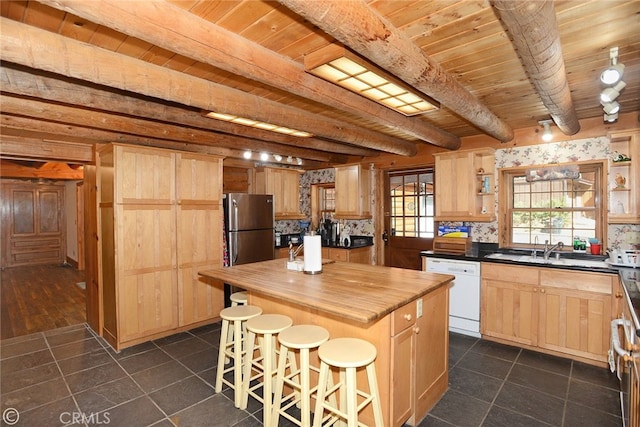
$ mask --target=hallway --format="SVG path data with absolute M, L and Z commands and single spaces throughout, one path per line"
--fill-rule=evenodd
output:
M 0 272 L 0 339 L 6 339 L 50 330 L 67 326 L 81 324 L 86 321 L 86 314 L 85 291 L 77 284 L 85 281 L 84 272 L 67 265 L 46 265 L 38 265 L 6 268 Z

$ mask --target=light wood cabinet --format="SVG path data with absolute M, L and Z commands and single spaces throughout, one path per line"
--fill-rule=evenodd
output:
M 335 167 L 335 206 L 334 219 L 368 219 L 372 217 L 371 210 L 370 183 L 371 185 L 370 172 L 362 167 L 359 163 Z
M 637 224 L 640 220 L 640 130 L 624 131 L 611 134 L 610 150 L 612 154 L 609 161 L 608 185 L 609 191 L 609 203 L 608 222 L 614 224 Z M 615 157 L 622 154 L 626 160 L 620 160 Z
M 562 354 L 572 357 L 605 363 L 610 341 L 610 323 L 615 314 L 616 300 L 613 296 L 616 275 L 601 273 L 593 273 L 540 267 L 514 266 L 485 262 L 482 266 L 481 313 L 481 331 L 484 336 L 493 337 L 555 354 Z
M 367 247 L 347 249 L 343 248 L 325 247 L 322 248 L 322 257 L 329 260 L 340 261 L 364 264 L 371 264 L 372 246 L 367 246 Z
M 208 284 L 198 277 L 197 271 L 220 266 L 222 262 L 221 243 L 222 218 L 221 211 L 221 158 L 155 149 L 113 144 L 100 149 L 97 156 L 98 216 L 100 234 L 99 259 L 104 318 L 103 335 L 108 342 L 118 349 L 171 333 L 217 317 L 223 305 L 223 290 Z
M 393 388 L 391 392 L 391 416 L 392 426 L 402 426 L 405 422 L 410 425 L 417 425 L 435 404 L 448 387 L 448 290 L 446 286 L 441 288 L 398 309 L 392 313 L 391 329 L 392 333 L 391 370 L 391 383 Z M 424 363 L 424 355 L 428 355 L 429 363 Z
M 490 148 L 475 150 L 463 150 L 439 153 L 434 154 L 435 160 L 435 182 L 436 186 L 435 203 L 435 220 L 440 221 L 464 221 L 489 222 L 495 220 L 495 179 L 494 150 Z
M 275 220 L 300 219 L 306 218 L 301 211 L 300 202 L 300 176 L 304 171 L 291 169 L 264 167 L 256 168 L 256 194 L 270 194 L 274 196 Z

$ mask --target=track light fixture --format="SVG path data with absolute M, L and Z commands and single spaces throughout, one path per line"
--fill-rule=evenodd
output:
M 243 152 L 243 158 L 246 159 L 250 159 L 252 156 L 252 152 L 249 150 L 247 150 Z
M 614 47 L 610 49 L 610 65 L 600 74 L 600 81 L 607 86 L 600 94 L 600 103 L 602 104 L 604 113 L 603 120 L 609 123 L 616 121 L 620 110 L 620 104 L 615 101 L 626 85 L 622 78 L 625 68 L 624 64 L 618 63 L 618 47 Z
M 626 83 L 623 81 L 619 81 L 615 86 L 604 89 L 601 93 L 600 98 L 601 102 L 608 103 L 612 102 L 619 96 L 621 91 L 626 87 Z
M 606 85 L 611 85 L 615 84 L 622 79 L 625 67 L 624 64 L 618 63 L 618 46 L 610 49 L 610 66 L 601 72 L 600 81 Z
M 544 142 L 549 142 L 553 139 L 553 135 L 550 126 L 552 124 L 552 120 L 543 120 L 538 122 L 543 128 L 542 136 L 541 137 Z

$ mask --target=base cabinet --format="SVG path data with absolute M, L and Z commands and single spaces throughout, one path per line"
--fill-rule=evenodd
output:
M 602 363 L 606 362 L 610 341 L 610 323 L 614 316 L 616 302 L 613 293 L 617 279 L 615 275 L 603 273 L 592 273 L 540 267 L 510 266 L 494 263 L 483 263 L 482 269 L 481 310 L 481 331 L 484 336 L 497 338 L 550 353 Z
M 113 144 L 99 149 L 97 160 L 99 251 L 99 272 L 104 322 L 102 333 L 106 340 L 118 350 L 122 348 L 195 326 L 217 318 L 223 306 L 223 290 L 207 283 L 198 276 L 198 271 L 222 266 L 221 240 L 222 221 L 221 208 L 221 158 L 165 150 Z
M 364 264 L 371 264 L 372 246 L 367 246 L 369 247 L 355 248 L 351 249 L 335 248 L 326 247 L 322 248 L 322 256 L 324 259 L 328 259 L 336 261 L 341 261 Z
M 401 426 L 406 423 L 410 425 L 418 425 L 447 389 L 448 385 L 448 318 L 449 294 L 447 286 L 437 290 L 392 312 L 391 329 L 392 333 L 391 370 L 391 416 L 392 426 Z

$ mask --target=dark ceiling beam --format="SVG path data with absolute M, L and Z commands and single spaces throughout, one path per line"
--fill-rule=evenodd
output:
M 458 115 L 493 137 L 503 142 L 513 140 L 513 131 L 510 126 L 492 112 L 435 61 L 427 56 L 418 46 L 363 1 L 323 0 L 277 0 L 282 4 L 311 22 L 342 43 L 387 71 L 398 77 L 418 90 L 430 96 Z
M 563 133 L 569 135 L 574 135 L 580 130 L 580 126 L 573 102 L 566 74 L 560 38 L 553 1 L 549 0 L 532 1 L 528 0 L 491 0 L 491 4 L 496 11 L 510 38 L 532 83 L 553 120 Z
M 0 46 L 0 59 L 11 62 L 107 86 L 206 110 L 236 115 L 296 129 L 304 129 L 319 137 L 404 156 L 414 156 L 417 152 L 416 144 L 336 120 L 325 118 L 318 120 L 318 116 L 301 109 L 288 106 L 199 78 L 194 77 L 163 67 L 155 65 L 87 44 L 2 17 L 0 23 L 2 30 L 2 42 Z
M 85 82 L 62 77 L 54 74 L 5 63 L 0 70 L 0 86 L 3 92 L 39 98 L 57 102 L 80 105 L 84 107 L 166 122 L 182 126 L 189 126 L 200 129 L 206 129 L 236 136 L 302 148 L 307 148 L 339 154 L 355 156 L 375 157 L 380 153 L 374 150 L 313 138 L 303 138 L 286 135 L 204 117 L 199 110 L 188 109 L 130 96 L 122 91 L 107 90 Z
M 167 2 L 157 1 L 131 1 L 119 2 L 107 1 L 65 0 L 49 1 L 41 0 L 45 4 L 72 13 L 90 21 L 140 39 L 168 50 L 227 71 L 280 89 L 381 124 L 437 146 L 450 149 L 460 148 L 460 140 L 457 136 L 432 126 L 418 118 L 407 117 L 367 99 L 307 74 L 301 64 L 203 19 Z

